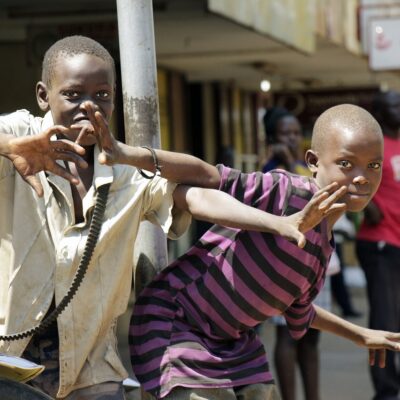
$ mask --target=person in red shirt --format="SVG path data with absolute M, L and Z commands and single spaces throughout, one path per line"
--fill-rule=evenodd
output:
M 364 219 L 357 237 L 356 249 L 358 258 L 367 280 L 367 292 L 369 304 L 369 326 L 373 329 L 400 331 L 400 141 L 399 137 L 400 123 L 400 93 L 392 91 L 377 94 L 373 102 L 373 114 L 381 126 L 384 136 L 384 156 L 382 180 L 379 189 L 365 210 Z M 400 391 L 400 369 L 393 352 L 388 352 L 386 362 L 386 368 L 382 369 L 371 366 L 370 370 L 375 392 L 374 400 L 386 400 L 397 399 Z

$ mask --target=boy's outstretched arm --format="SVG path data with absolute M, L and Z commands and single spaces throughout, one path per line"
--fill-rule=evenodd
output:
M 343 188 L 337 189 L 338 184 L 331 184 L 321 191 L 317 192 L 303 211 L 289 216 L 277 216 L 244 204 L 222 191 L 181 185 L 178 185 L 174 192 L 174 206 L 179 209 L 188 211 L 192 214 L 194 218 L 225 226 L 247 230 L 268 232 L 282 236 L 289 240 L 295 241 L 299 247 L 303 247 L 306 242 L 304 235 L 304 218 L 308 220 L 307 229 L 310 229 L 317 224 L 327 215 L 338 210 L 338 205 L 342 210 L 345 205 L 339 205 L 335 203 L 343 194 Z
M 141 147 L 135 147 L 124 144 L 116 140 L 111 133 L 107 122 L 99 111 L 95 111 L 92 103 L 88 101 L 82 105 L 86 111 L 93 127 L 93 131 L 85 128 L 77 138 L 77 143 L 80 143 L 81 137 L 87 134 L 94 134 L 98 140 L 98 144 L 102 151 L 99 157 L 99 163 L 110 165 L 118 163 L 130 165 L 148 171 L 155 172 L 155 165 L 152 154 L 148 149 Z M 183 184 L 218 189 L 220 181 L 220 176 L 216 167 L 196 157 L 182 153 L 178 153 L 156 149 L 155 151 L 161 171 L 161 176 L 171 181 Z
M 64 134 L 70 130 L 62 126 L 54 126 L 37 135 L 18 137 L 8 134 L 0 133 L 0 155 L 9 159 L 23 179 L 34 189 L 39 196 L 43 196 L 43 188 L 35 174 L 41 171 L 48 171 L 64 178 L 73 184 L 78 184 L 79 180 L 65 168 L 56 163 L 57 160 L 71 161 L 83 168 L 87 167 L 87 163 L 80 156 L 85 153 L 84 148 L 74 142 L 67 140 L 49 140 L 53 135 L 60 134 Z
M 400 333 L 396 333 L 365 328 L 349 322 L 329 312 L 318 306 L 314 305 L 316 312 L 315 318 L 310 327 L 324 331 L 329 332 L 350 340 L 360 346 L 367 347 L 369 350 L 369 362 L 371 366 L 378 362 L 379 367 L 383 368 L 385 366 L 386 354 L 386 350 L 400 351 Z

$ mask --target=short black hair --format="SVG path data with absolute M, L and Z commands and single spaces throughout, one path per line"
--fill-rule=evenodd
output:
M 67 58 L 75 55 L 84 54 L 92 55 L 98 57 L 110 65 L 113 71 L 114 77 L 116 76 L 114 59 L 106 49 L 98 42 L 88 37 L 77 35 L 69 36 L 59 40 L 52 45 L 46 52 L 43 59 L 42 70 L 42 80 L 50 89 L 51 85 L 51 82 L 54 76 L 54 71 L 56 63 L 59 57 Z

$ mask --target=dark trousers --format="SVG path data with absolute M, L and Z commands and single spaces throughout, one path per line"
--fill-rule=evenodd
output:
M 380 242 L 358 241 L 356 245 L 356 252 L 362 268 L 364 270 L 367 282 L 367 291 L 369 303 L 369 327 L 373 329 L 378 329 L 396 332 L 400 332 L 400 248 Z M 394 360 L 398 356 L 394 352 L 388 351 L 386 361 L 386 367 L 372 366 L 370 370 L 375 391 L 375 395 L 374 400 L 383 400 L 396 399 L 400 389 L 400 371 L 398 365 L 398 360 Z

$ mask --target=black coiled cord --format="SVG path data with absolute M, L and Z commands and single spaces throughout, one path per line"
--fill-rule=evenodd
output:
M 5 341 L 16 341 L 39 333 L 43 333 L 49 326 L 55 322 L 58 317 L 64 310 L 73 298 L 79 287 L 87 270 L 101 230 L 110 184 L 106 184 L 99 187 L 97 190 L 96 200 L 88 235 L 84 250 L 78 268 L 74 277 L 70 288 L 67 293 L 55 309 L 44 319 L 36 326 L 28 330 L 14 334 L 0 335 L 0 340 Z

